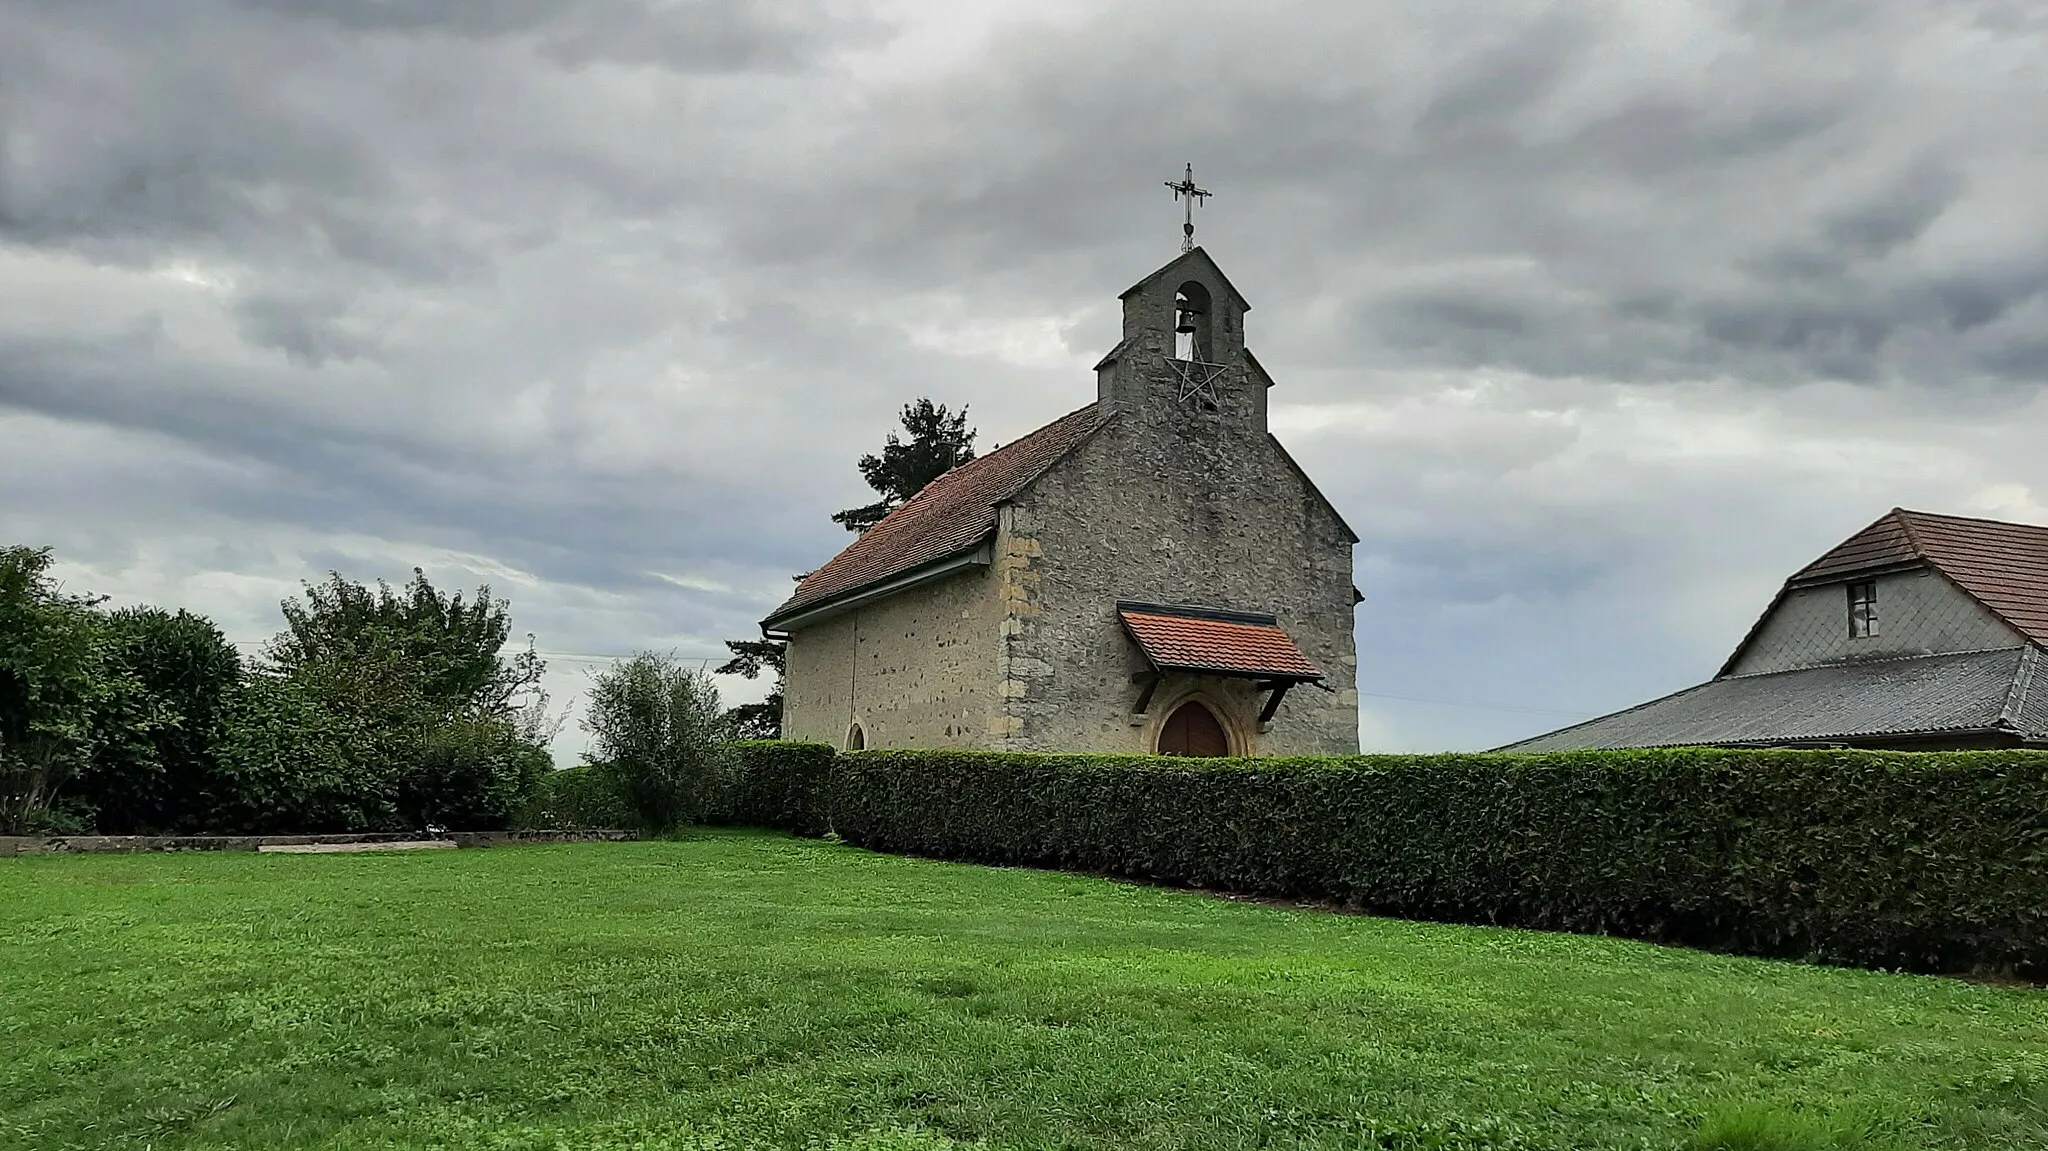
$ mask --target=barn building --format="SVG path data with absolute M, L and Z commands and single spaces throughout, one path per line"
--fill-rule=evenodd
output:
M 1894 509 L 1791 576 L 1713 680 L 1663 698 L 1508 746 L 1507 752 L 1674 746 L 1834 746 L 1905 750 L 2048 747 L 2048 527 Z

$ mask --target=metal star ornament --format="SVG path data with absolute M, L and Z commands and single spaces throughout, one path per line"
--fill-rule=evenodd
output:
M 1227 369 L 1225 365 L 1208 363 L 1196 360 L 1170 359 L 1168 362 L 1175 374 L 1178 393 L 1177 398 L 1179 402 L 1185 403 L 1193 399 L 1200 399 L 1213 407 L 1220 406 L 1220 398 L 1216 385 Z

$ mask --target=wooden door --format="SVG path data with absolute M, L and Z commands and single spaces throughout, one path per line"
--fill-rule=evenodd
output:
M 1158 754 L 1165 755 L 1212 757 L 1230 755 L 1228 739 L 1220 723 L 1207 706 L 1191 699 L 1179 706 L 1168 718 L 1161 728 L 1158 743 Z

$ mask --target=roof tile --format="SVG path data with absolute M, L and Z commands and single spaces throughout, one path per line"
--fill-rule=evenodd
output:
M 1274 617 L 1203 609 L 1181 609 L 1143 605 L 1120 605 L 1118 614 L 1153 666 L 1163 670 L 1197 671 L 1236 676 L 1266 676 L 1293 680 L 1321 679 L 1324 673 L 1299 649 Z
M 997 524 L 997 506 L 1012 498 L 1111 419 L 1113 414 L 1090 404 L 1000 448 L 946 472 L 861 535 L 834 558 L 802 579 L 789 599 L 767 617 L 764 627 L 805 608 L 817 607 L 871 585 L 931 563 L 973 550 L 992 534 Z

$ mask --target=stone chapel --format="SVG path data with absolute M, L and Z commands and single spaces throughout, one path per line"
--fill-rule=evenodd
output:
M 1243 342 L 1247 302 L 1204 250 L 1196 246 L 1123 292 L 1123 339 L 1098 363 L 1096 401 L 941 476 L 807 577 L 761 624 L 765 635 L 788 640 L 783 734 L 851 749 L 892 747 L 1204 755 L 1348 754 L 1358 751 L 1352 548 L 1358 537 L 1267 428 L 1269 376 Z

